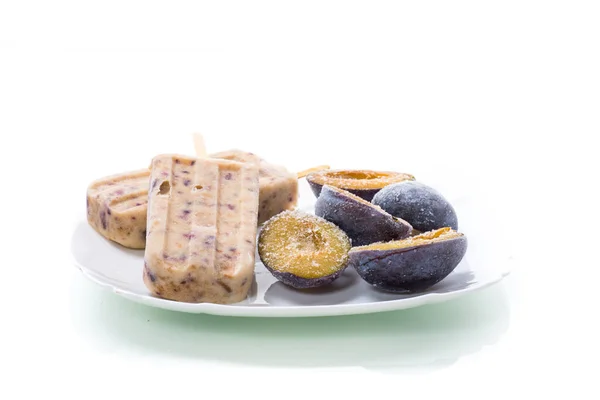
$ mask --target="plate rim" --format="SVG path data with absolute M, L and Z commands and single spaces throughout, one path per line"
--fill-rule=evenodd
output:
M 139 294 L 119 288 L 100 279 L 95 272 L 85 267 L 78 262 L 71 247 L 70 253 L 73 264 L 87 279 L 119 296 L 136 303 L 165 310 L 195 314 L 205 314 L 221 316 L 246 317 L 317 317 L 366 314 L 407 309 L 451 300 L 489 287 L 499 283 L 511 273 L 511 269 L 507 266 L 501 270 L 494 270 L 495 274 L 490 274 L 490 278 L 478 285 L 472 285 L 454 291 L 440 293 L 432 292 L 409 298 L 386 300 L 369 303 L 357 303 L 326 305 L 294 306 L 271 306 L 267 304 L 253 305 L 218 304 L 208 303 L 186 303 Z
M 268 304 L 243 304 L 185 303 L 153 296 L 149 293 L 142 294 L 121 288 L 107 281 L 96 271 L 81 264 L 77 258 L 73 236 L 82 222 L 89 225 L 84 215 L 80 215 L 76 220 L 70 243 L 70 256 L 74 265 L 87 279 L 119 296 L 142 305 L 166 310 L 196 314 L 203 314 L 240 317 L 312 317 L 367 314 L 406 309 L 453 300 L 461 296 L 478 291 L 499 283 L 511 273 L 515 259 L 514 253 L 510 251 L 500 260 L 488 264 L 485 268 L 486 272 L 480 281 L 457 290 L 446 292 L 426 292 L 413 297 L 385 300 L 363 303 L 323 304 L 315 305 L 294 305 L 276 306 Z M 309 202 L 298 205 L 298 209 L 312 213 L 315 200 L 311 197 Z

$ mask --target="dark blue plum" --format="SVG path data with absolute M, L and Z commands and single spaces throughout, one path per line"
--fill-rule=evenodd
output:
M 457 236 L 444 239 L 434 239 L 406 246 L 407 242 L 415 238 L 410 238 L 404 241 L 390 242 L 386 248 L 376 249 L 377 245 L 353 248 L 349 253 L 349 263 L 367 283 L 379 289 L 397 293 L 407 293 L 424 291 L 444 279 L 456 268 L 463 258 L 466 252 L 468 244 L 467 239 L 464 235 L 454 232 Z
M 413 228 L 405 221 L 392 216 L 380 208 L 357 196 L 344 190 L 325 184 L 315 204 L 315 214 L 333 223 L 343 230 L 352 241 L 352 246 L 360 246 L 382 241 L 388 241 L 402 239 L 409 236 Z
M 387 186 L 377 193 L 373 198 L 372 203 L 379 206 L 384 210 L 396 217 L 407 221 L 416 230 L 423 232 L 429 231 L 445 227 L 449 227 L 455 230 L 458 230 L 458 221 L 456 213 L 452 205 L 436 190 L 420 182 L 414 181 L 406 181 Z

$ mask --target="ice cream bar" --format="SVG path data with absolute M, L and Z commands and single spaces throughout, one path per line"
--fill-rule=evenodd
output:
M 295 208 L 298 198 L 298 179 L 297 175 L 288 171 L 285 167 L 269 163 L 255 154 L 236 149 L 212 154 L 210 157 L 226 159 L 255 164 L 259 166 L 259 183 L 260 189 L 258 219 L 258 223 L 261 224 L 280 212 Z
M 105 237 L 128 248 L 141 249 L 145 247 L 146 227 L 147 196 L 150 173 L 147 169 L 109 176 L 92 182 L 87 188 L 87 218 L 90 225 L 99 233 Z
M 253 280 L 256 242 L 259 183 L 258 169 L 256 165 L 223 159 L 197 158 L 180 155 L 167 154 L 155 157 L 152 162 L 148 199 L 147 238 L 144 259 L 143 281 L 154 295 L 168 299 L 185 302 L 205 302 L 225 304 L 238 302 L 246 298 Z
M 150 170 L 140 170 L 102 178 L 92 183 L 88 189 L 88 221 L 101 235 L 126 247 L 142 250 L 145 246 L 147 192 Z M 269 163 L 255 154 L 238 150 L 230 150 L 211 155 L 211 157 L 256 164 L 259 168 L 259 185 L 260 189 L 258 223 L 261 224 L 280 212 L 294 208 L 297 204 L 298 194 L 297 176 L 289 171 L 284 167 Z M 115 207 L 110 206 L 115 203 Z

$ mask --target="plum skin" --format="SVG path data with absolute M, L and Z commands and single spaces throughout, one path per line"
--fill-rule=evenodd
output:
M 458 230 L 458 221 L 456 213 L 452 205 L 436 190 L 420 182 L 414 181 L 404 181 L 387 186 L 377 193 L 372 200 L 372 203 L 379 206 L 389 213 L 410 223 L 414 229 L 424 232 L 446 227 L 450 227 L 454 230 Z
M 397 293 L 407 293 L 423 291 L 427 289 L 446 278 L 458 265 L 464 257 L 469 243 L 464 235 L 450 239 L 417 246 L 397 249 L 379 250 L 359 250 L 350 252 L 349 266 L 353 267 L 362 279 L 374 287 L 387 291 Z
M 315 204 L 315 214 L 333 223 L 342 229 L 350 237 L 353 246 L 360 246 L 382 241 L 387 241 L 403 239 L 409 236 L 412 231 L 411 225 L 401 219 L 397 219 L 372 205 L 363 203 L 330 187 L 325 185 Z
M 374 197 L 382 188 L 372 189 L 357 189 L 341 188 L 364 199 L 365 200 L 370 202 Z M 317 199 L 319 198 L 321 193 L 322 193 L 323 185 L 314 182 L 307 179 L 308 182 L 313 193 Z
M 263 263 L 267 269 L 271 272 L 276 279 L 288 286 L 298 289 L 305 289 L 314 288 L 327 285 L 331 283 L 339 277 L 346 268 L 347 264 L 342 268 L 332 274 L 326 276 L 315 278 L 303 278 L 288 272 L 284 272 L 270 268 L 268 265 Z

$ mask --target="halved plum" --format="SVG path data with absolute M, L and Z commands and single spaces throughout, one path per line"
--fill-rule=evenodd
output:
M 258 250 L 259 256 L 264 265 L 278 280 L 287 285 L 299 289 L 312 288 L 329 284 L 339 277 L 348 264 L 348 253 L 351 247 L 351 241 L 342 230 L 332 223 L 320 217 L 297 210 L 289 210 L 276 215 L 267 221 L 263 226 L 258 239 Z
M 418 292 L 427 289 L 446 278 L 458 265 L 465 255 L 468 244 L 466 236 L 448 227 L 423 233 L 403 240 L 384 243 L 375 243 L 370 245 L 351 248 L 349 255 L 349 263 L 366 282 L 380 289 L 398 293 Z
M 415 180 L 414 176 L 409 174 L 389 171 L 355 170 L 322 170 L 307 175 L 306 178 L 315 196 L 318 198 L 321 192 L 323 185 L 330 185 L 350 192 L 370 202 L 375 194 L 384 187 L 391 184 L 408 180 Z
M 315 214 L 333 223 L 342 229 L 350 238 L 353 246 L 360 246 L 378 242 L 402 239 L 408 237 L 412 230 L 411 225 L 404 220 L 394 217 L 375 205 L 347 191 L 325 184 L 315 204 Z

